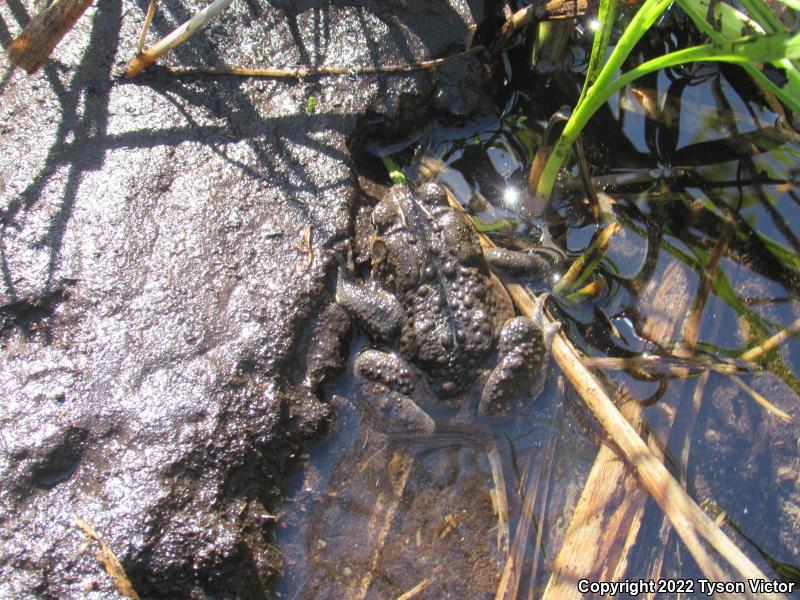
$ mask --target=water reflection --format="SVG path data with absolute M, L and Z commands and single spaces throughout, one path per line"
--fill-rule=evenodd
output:
M 571 341 L 589 358 L 631 359 L 621 368 L 606 362 L 605 383 L 619 399 L 623 411 L 698 501 L 708 501 L 725 512 L 731 524 L 726 531 L 769 576 L 785 577 L 785 565 L 800 565 L 800 449 L 797 434 L 800 361 L 800 340 L 791 333 L 776 347 L 760 352 L 759 345 L 800 320 L 800 200 L 797 193 L 800 136 L 779 124 L 779 116 L 743 89 L 737 74 L 728 68 L 703 67 L 661 74 L 609 104 L 585 135 L 594 186 L 610 195 L 610 209 L 622 228 L 590 277 L 603 280 L 602 293 L 573 301 L 558 297 L 556 308 Z M 576 539 L 568 530 L 589 463 L 595 459 L 596 428 L 580 408 L 565 410 L 565 393 L 551 380 L 547 394 L 506 422 L 469 435 L 444 434 L 442 438 L 392 440 L 355 428 L 327 460 L 331 475 L 322 477 L 302 529 L 284 544 L 290 576 L 280 593 L 308 598 L 397 596 L 425 583 L 429 597 L 493 597 L 508 557 L 497 545 L 497 523 L 491 495 L 496 481 L 489 458 L 493 447 L 499 452 L 511 511 L 509 530 L 514 533 L 525 503 L 517 480 L 552 438 L 558 443 L 549 484 L 550 509 L 536 513 L 546 535 L 540 548 L 528 534 L 526 561 L 539 549 L 543 568 L 535 575 L 533 598 L 539 595 L 554 565 L 570 557 L 558 556 L 563 539 Z M 599 227 L 585 201 L 576 169 L 563 180 L 563 192 L 538 222 L 526 216 L 526 167 L 540 141 L 554 101 L 537 102 L 542 91 L 512 77 L 503 112 L 459 128 L 431 127 L 398 144 L 372 147 L 373 152 L 405 155 L 408 176 L 417 178 L 425 157 L 439 165 L 435 174 L 496 241 L 521 246 L 540 243 L 544 231 L 573 259 L 583 254 Z M 609 487 L 607 528 L 584 536 L 606 550 L 581 557 L 581 567 L 601 578 L 703 578 L 657 508 L 631 479 L 606 479 Z M 531 569 L 528 562 L 520 589 L 526 598 Z M 353 390 L 346 381 L 338 393 L 352 397 Z M 736 373 L 722 372 L 718 365 L 733 365 Z M 540 290 L 553 282 L 531 281 Z
M 286 572 L 276 592 L 283 598 L 396 598 L 420 585 L 426 589 L 425 597 L 492 598 L 511 549 L 511 533 L 517 529 L 531 476 L 540 479 L 546 454 L 543 448 L 556 442 L 564 460 L 554 475 L 540 480 L 534 513 L 528 516 L 528 526 L 535 533 L 540 522 L 543 527 L 540 546 L 535 546 L 535 536 L 517 550 L 525 569 L 519 585 L 543 587 L 546 568 L 531 582 L 531 565 L 535 551 L 550 557 L 556 552 L 551 540 L 563 534 L 565 507 L 572 505 L 592 451 L 573 434 L 578 425 L 565 412 L 561 387 L 550 377 L 538 401 L 523 407 L 512 416 L 483 423 L 444 425 L 434 434 L 396 434 L 389 436 L 374 432 L 361 422 L 359 407 L 336 395 L 335 401 L 344 418 L 331 438 L 339 440 L 313 449 L 310 461 L 293 483 L 294 495 L 278 519 L 285 525 L 278 535 L 279 546 L 286 557 Z M 339 390 L 358 396 L 348 377 Z M 545 500 L 550 508 L 551 519 L 543 516 Z M 510 516 L 500 519 L 498 513 L 507 512 Z

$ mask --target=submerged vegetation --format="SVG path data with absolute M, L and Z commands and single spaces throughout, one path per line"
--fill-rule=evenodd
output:
M 565 359 L 595 371 L 623 408 L 626 417 L 686 485 L 688 475 L 718 460 L 704 453 L 747 454 L 735 431 L 739 411 L 746 411 L 748 435 L 769 435 L 771 459 L 786 466 L 796 460 L 800 363 L 793 352 L 782 352 L 800 330 L 800 246 L 797 229 L 800 138 L 796 132 L 800 81 L 795 60 L 800 58 L 800 34 L 790 30 L 759 0 L 734 5 L 683 0 L 676 6 L 662 0 L 648 0 L 632 15 L 619 15 L 616 1 L 602 2 L 591 52 L 572 78 L 586 77 L 573 109 L 559 111 L 544 131 L 536 124 L 550 117 L 533 103 L 555 106 L 565 101 L 542 94 L 541 87 L 563 85 L 559 64 L 538 70 L 528 60 L 546 53 L 532 39 L 537 24 L 520 34 L 520 22 L 506 21 L 506 42 L 517 36 L 509 51 L 509 83 L 500 97 L 506 108 L 500 118 L 444 136 L 427 132 L 411 160 L 405 159 L 409 178 L 435 177 L 449 184 L 458 202 L 473 209 L 476 228 L 504 244 L 524 248 L 545 243 L 576 260 L 556 281 L 529 283 L 555 294 L 551 306 L 578 352 Z M 670 514 L 670 482 L 643 469 L 626 444 L 638 441 L 605 431 L 639 471 L 639 480 L 671 519 L 698 566 L 682 567 L 666 554 L 669 527 L 648 525 L 651 538 L 634 545 L 645 509 L 642 498 L 625 494 L 627 475 L 603 473 L 614 452 L 597 457 L 557 557 L 544 570 L 553 571 L 543 596 L 559 593 L 578 572 L 589 578 L 610 570 L 630 576 L 630 563 L 638 564 L 637 578 L 702 574 L 711 581 L 760 573 L 759 568 L 707 529 L 700 514 Z M 753 535 L 758 526 L 788 540 L 800 532 L 789 511 L 760 511 L 757 526 L 736 489 L 742 484 L 731 461 L 731 471 L 699 476 L 707 506 L 726 504 L 724 524 L 735 539 L 757 551 L 753 558 L 784 583 L 796 580 L 798 556 L 782 562 L 772 554 L 793 549 Z M 620 529 L 586 537 L 584 529 L 599 512 L 626 521 Z M 731 386 L 741 394 L 737 403 L 721 410 L 719 398 Z M 777 485 L 773 502 L 794 507 L 792 492 Z M 707 542 L 728 560 L 731 572 L 705 551 Z M 587 149 L 577 144 L 574 170 L 565 171 L 572 147 L 582 136 Z M 775 486 L 780 477 L 774 465 L 759 485 Z M 515 597 L 507 585 L 517 574 L 504 579 L 497 596 Z M 609 559 L 601 549 L 621 543 L 622 552 Z M 517 543 L 512 563 L 522 564 L 526 551 Z M 678 520 L 687 517 L 696 532 L 679 531 Z M 768 459 L 762 454 L 746 459 L 750 469 Z M 579 46 L 566 53 L 565 63 L 582 53 Z M 734 63 L 743 71 L 721 68 L 712 63 Z M 564 362 L 558 361 L 568 378 L 581 389 Z M 631 118 L 643 119 L 643 128 L 631 127 Z M 782 18 L 796 23 L 790 9 Z M 605 417 L 591 409 L 602 424 Z
M 644 62 L 614 78 L 636 45 L 670 5 L 672 0 L 646 0 L 627 25 L 607 60 L 603 61 L 612 32 L 617 23 L 617 0 L 605 0 L 599 4 L 598 27 L 581 96 L 537 181 L 530 181 L 530 187 L 536 194 L 549 198 L 553 190 L 557 174 L 567 159 L 570 148 L 593 114 L 614 94 L 646 74 L 691 62 L 715 60 L 743 64 L 748 73 L 765 92 L 776 97 L 795 113 L 800 112 L 800 74 L 791 59 L 800 58 L 800 33 L 789 34 L 761 0 L 750 0 L 747 4 L 752 15 L 745 14 L 722 2 L 715 4 L 714 18 L 719 20 L 720 32 L 706 22 L 705 15 L 709 14 L 708 4 L 697 0 L 684 0 L 678 4 L 691 18 L 694 24 L 713 41 L 709 43 L 676 50 Z M 785 72 L 786 82 L 783 87 L 773 83 L 757 66 L 762 63 L 773 63 Z M 758 33 L 731 40 L 731 33 L 741 36 L 753 26 L 758 27 Z
M 566 257 L 566 267 L 554 277 L 507 282 L 521 313 L 531 312 L 530 288 L 553 295 L 548 308 L 564 329 L 553 347 L 557 362 L 602 427 L 601 448 L 588 472 L 580 499 L 549 489 L 562 439 L 526 440 L 536 409 L 528 409 L 498 438 L 424 440 L 422 458 L 462 443 L 490 464 L 501 576 L 496 597 L 516 597 L 526 580 L 531 594 L 556 595 L 579 573 L 588 578 L 763 578 L 765 572 L 785 582 L 797 580 L 800 498 L 797 486 L 800 301 L 799 167 L 800 33 L 795 33 L 797 0 L 782 0 L 787 9 L 781 17 L 761 0 L 745 0 L 737 4 L 704 0 L 648 0 L 633 10 L 614 0 L 601 0 L 595 26 L 537 22 L 529 5 L 509 12 L 502 32 L 480 32 L 489 53 L 475 46 L 450 57 L 401 66 L 315 66 L 274 69 L 233 68 L 211 74 L 294 77 L 436 69 L 452 58 L 480 56 L 494 68 L 499 115 L 445 129 L 427 128 L 401 153 L 377 152 L 393 184 L 436 178 L 450 186 L 452 204 L 469 209 L 484 243 L 550 251 L 555 263 Z M 373 453 L 353 471 L 370 486 L 378 487 L 366 464 L 384 454 L 393 488 L 370 507 L 355 504 L 354 512 L 385 509 L 379 543 L 385 544 L 407 486 L 427 484 L 441 473 L 417 474 L 415 458 L 389 447 Z M 219 0 L 149 50 L 143 45 L 156 3 L 151 2 L 129 76 L 146 67 L 231 3 Z M 548 430 L 568 436 L 577 431 L 560 396 Z M 442 541 L 467 526 L 442 508 L 444 525 L 433 537 Z M 433 569 L 402 597 L 412 597 L 433 585 L 440 571 Z M 677 541 L 662 514 L 648 514 L 647 494 L 654 498 L 682 540 Z M 546 504 L 552 494 L 575 511 L 566 516 Z M 314 94 L 304 104 L 310 119 L 322 110 Z M 422 547 L 420 528 L 414 525 L 403 535 Z M 308 266 L 313 258 L 310 225 L 304 235 Z M 547 43 L 567 43 L 565 52 L 547 52 Z M 591 528 L 597 513 L 605 516 L 606 529 Z M 684 543 L 697 564 L 682 563 Z M 545 42 L 535 34 L 547 28 L 555 41 Z M 475 481 L 456 482 L 476 496 Z M 620 466 L 618 451 L 637 474 Z M 589 44 L 583 27 L 596 30 Z M 503 469 L 515 476 L 507 486 Z M 550 57 L 536 65 L 530 56 Z M 705 514 L 692 499 L 704 500 Z

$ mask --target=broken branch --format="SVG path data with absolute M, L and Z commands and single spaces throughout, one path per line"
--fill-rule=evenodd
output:
M 47 58 L 66 33 L 71 29 L 93 0 L 56 0 L 32 19 L 8 49 L 9 58 L 13 64 L 24 69 L 30 74 L 34 73 Z

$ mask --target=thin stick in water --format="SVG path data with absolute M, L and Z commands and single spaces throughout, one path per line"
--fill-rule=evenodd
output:
M 735 384 L 748 394 L 751 398 L 768 411 L 774 414 L 787 423 L 793 423 L 794 421 L 793 417 L 785 412 L 777 408 L 762 395 L 745 383 L 742 379 L 737 376 L 732 374 L 730 377 Z
M 800 319 L 798 319 L 781 331 L 769 338 L 765 340 L 760 344 L 743 353 L 739 358 L 746 361 L 754 361 L 760 357 L 776 348 L 787 339 L 800 331 Z
M 456 59 L 474 54 L 484 50 L 484 46 L 474 46 L 468 50 L 436 59 L 405 64 L 373 65 L 352 66 L 342 65 L 323 65 L 315 66 L 301 65 L 294 67 L 251 67 L 208 68 L 164 67 L 168 72 L 175 75 L 196 75 L 258 77 L 275 78 L 289 78 L 300 79 L 319 76 L 354 75 L 382 74 L 391 73 L 403 73 L 436 68 Z

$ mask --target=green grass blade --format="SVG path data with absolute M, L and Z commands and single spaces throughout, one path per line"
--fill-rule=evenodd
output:
M 784 26 L 770 8 L 761 0 L 740 0 L 742 6 L 749 15 L 762 25 L 767 33 L 772 33 L 785 32 L 786 30 Z
M 673 0 L 646 0 L 626 28 L 592 86 L 586 94 L 582 102 L 578 103 L 561 137 L 555 146 L 537 183 L 536 195 L 546 198 L 550 197 L 559 170 L 566 160 L 572 145 L 578 134 L 590 117 L 602 103 L 591 103 L 592 98 L 598 96 L 611 81 L 627 57 L 644 34 L 670 5 Z M 575 123 L 583 121 L 583 125 L 576 129 L 574 124 L 570 132 L 570 123 Z M 589 107 L 590 103 L 594 108 Z
M 675 0 L 681 9 L 688 15 L 699 30 L 710 38 L 713 43 L 722 43 L 729 40 L 731 35 L 738 37 L 751 28 L 754 20 L 766 33 L 787 32 L 782 24 L 764 4 L 762 0 L 749 0 L 749 6 L 753 10 L 746 15 L 723 3 L 715 3 L 713 9 L 709 8 L 711 0 Z M 779 87 L 766 77 L 757 66 L 748 64 L 741 65 L 755 81 L 759 85 L 772 93 L 796 113 L 800 104 L 800 73 L 796 65 L 787 60 L 780 60 L 775 66 L 784 70 L 788 81 L 783 87 Z M 722 33 L 717 31 L 712 24 L 720 23 L 723 29 Z M 706 18 L 711 15 L 711 24 Z
M 607 52 L 614 27 L 616 17 L 618 10 L 618 0 L 600 0 L 597 20 L 598 26 L 593 39 L 593 43 L 585 80 L 578 103 L 582 102 L 590 87 L 596 80 L 601 70 L 602 62 Z
M 407 182 L 406 177 L 402 170 L 392 156 L 386 155 L 381 157 L 388 174 L 393 184 L 403 184 Z
M 618 77 L 607 88 L 604 101 L 614 93 L 636 79 L 648 73 L 690 62 L 711 60 L 744 64 L 760 62 L 772 62 L 782 59 L 800 58 L 800 34 L 778 33 L 769 35 L 756 35 L 725 42 L 700 45 L 676 51 L 646 62 Z M 797 111 L 800 106 L 797 99 L 790 99 L 792 109 Z
M 606 82 L 603 87 L 599 87 L 600 77 L 583 102 L 578 105 L 565 126 L 561 137 L 555 146 L 540 178 L 537 193 L 543 197 L 549 197 L 551 193 L 559 170 L 563 164 L 575 140 L 593 114 L 607 101 L 609 97 L 639 77 L 652 72 L 689 62 L 715 60 L 749 65 L 753 62 L 772 62 L 779 59 L 800 57 L 800 34 L 779 33 L 779 34 L 752 36 L 732 41 L 696 46 L 681 50 L 647 61 L 610 82 Z M 800 98 L 783 98 L 784 94 L 779 96 L 791 109 L 800 113 Z

